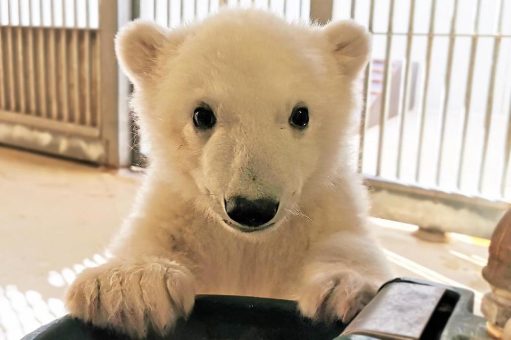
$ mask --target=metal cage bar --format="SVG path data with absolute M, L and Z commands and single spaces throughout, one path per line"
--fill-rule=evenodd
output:
M 467 74 L 467 83 L 465 91 L 464 104 L 464 110 L 460 151 L 460 156 L 457 171 L 457 179 L 456 186 L 458 190 L 461 188 L 464 161 L 465 157 L 465 146 L 467 143 L 468 129 L 468 125 L 472 104 L 473 82 L 474 70 L 476 62 L 476 55 L 478 44 L 478 37 L 480 18 L 482 0 L 478 0 L 476 6 L 476 13 L 473 26 L 473 35 L 471 41 L 471 46 Z
M 500 0 L 499 7 L 499 16 L 497 28 L 498 31 L 494 41 L 492 53 L 492 60 L 489 83 L 487 98 L 486 109 L 484 117 L 483 145 L 479 173 L 478 189 L 481 193 L 483 190 L 484 177 L 486 164 L 490 131 L 494 104 L 494 93 L 495 89 L 496 73 L 499 61 L 500 51 L 500 47 L 502 39 L 499 33 L 501 33 L 503 29 L 504 17 L 504 0 Z
M 370 86 L 372 78 L 371 76 L 372 70 L 372 64 L 373 63 L 369 62 L 366 68 L 364 78 L 363 93 L 364 99 L 363 108 L 361 114 L 359 129 L 359 141 L 358 164 L 358 171 L 361 172 L 363 171 L 363 162 L 365 142 L 365 138 L 367 127 L 370 108 L 369 101 L 371 88 Z M 372 33 L 374 28 L 374 22 L 375 0 L 370 0 L 369 10 L 368 25 L 368 29 L 369 33 Z
M 394 12 L 395 0 L 390 0 L 390 3 L 388 15 L 388 26 L 386 38 L 385 62 L 384 69 L 382 100 L 380 110 L 379 126 L 378 149 L 377 156 L 376 175 L 380 177 L 383 156 L 385 137 L 386 117 L 387 119 L 389 108 L 389 86 L 391 78 L 391 57 L 393 32 Z
M 502 197 L 505 197 L 507 190 L 508 175 L 509 171 L 511 152 L 511 94 L 509 100 L 507 120 L 507 127 L 504 142 L 505 143 L 504 148 L 504 157 L 501 176 L 502 176 L 500 191 Z
M 29 80 L 29 92 L 30 102 L 29 109 L 30 113 L 34 115 L 37 114 L 36 82 L 35 78 L 36 72 L 35 62 L 34 45 L 34 30 L 28 30 L 28 37 L 28 71 L 27 69 Z M 28 3 L 28 25 L 31 26 L 33 25 L 33 20 L 32 3 L 30 0 Z
M 7 53 L 4 49 L 4 44 L 3 31 L 0 31 L 0 74 L 2 74 L 2 77 L 0 79 L 0 108 L 6 106 L 6 86 L 7 88 L 5 75 L 6 73 L 4 67 L 4 57 Z
M 401 178 L 401 166 L 404 143 L 403 144 L 404 130 L 406 122 L 406 112 L 410 99 L 410 79 L 412 62 L 411 61 L 411 54 L 413 46 L 413 37 L 415 13 L 415 0 L 411 0 L 409 12 L 408 27 L 406 45 L 405 60 L 406 64 L 404 77 L 403 96 L 398 115 L 399 119 L 398 126 L 399 133 L 398 138 L 398 147 L 396 163 L 396 178 Z
M 69 46 L 67 37 L 68 35 L 68 31 L 66 27 L 66 21 L 67 15 L 66 6 L 66 2 L 63 2 L 61 11 L 62 21 L 61 29 L 59 29 L 59 45 L 60 49 L 59 60 L 60 68 L 61 72 L 58 72 L 59 77 L 58 81 L 60 84 L 60 91 L 59 96 L 61 100 L 59 110 L 63 121 L 67 122 L 71 121 L 70 117 L 69 100 L 69 88 L 68 65 L 68 51 L 71 46 Z
M 437 0 L 432 0 L 431 8 L 430 12 L 429 31 L 428 39 L 427 44 L 426 59 L 425 78 L 423 88 L 422 101 L 419 116 L 419 124 L 420 128 L 419 132 L 417 153 L 415 169 L 415 181 L 420 182 L 421 167 L 425 122 L 425 114 L 427 107 L 428 94 L 430 82 L 430 73 L 432 54 L 432 48 L 434 36 Z
M 39 53 L 38 54 L 38 65 L 39 95 L 39 109 L 41 117 L 49 118 L 47 107 L 47 103 L 46 68 L 47 61 L 46 60 L 46 38 L 45 30 L 43 27 L 43 12 L 44 11 L 40 10 L 39 17 L 40 23 L 40 27 L 37 28 L 38 46 Z M 41 10 L 42 6 L 43 0 L 39 0 L 39 7 Z
M 9 104 L 8 108 L 11 110 L 16 110 L 16 91 L 14 71 L 15 69 L 14 63 L 13 32 L 13 27 L 11 26 L 12 18 L 11 8 L 10 4 L 10 0 L 7 0 L 7 22 L 9 25 L 6 29 L 7 40 L 6 38 L 7 45 L 7 55 L 8 87 L 6 85 L 6 89 L 10 88 L 9 95 Z
M 455 39 L 456 25 L 458 14 L 458 8 L 459 0 L 454 0 L 454 7 L 451 19 L 450 28 L 450 33 L 447 58 L 447 63 L 444 81 L 444 96 L 441 107 L 440 132 L 440 137 L 437 156 L 437 164 L 435 176 L 435 182 L 437 186 L 439 186 L 443 161 L 443 157 L 446 122 L 449 107 L 451 90 L 451 83 L 453 62 Z
M 71 65 L 73 81 L 71 81 L 73 92 L 73 122 L 77 124 L 84 124 L 84 118 L 81 111 L 80 101 L 80 95 L 82 82 L 80 80 L 80 46 L 79 35 L 80 31 L 75 29 L 76 30 L 72 30 L 71 35 L 72 42 L 71 43 L 71 59 L 72 57 Z M 74 11 L 73 15 L 74 21 L 74 25 L 78 28 L 78 5 L 77 0 L 73 0 L 74 7 Z
M 24 36 L 23 31 L 20 24 L 16 29 L 17 50 L 15 54 L 17 58 L 16 64 L 18 73 L 16 77 L 18 81 L 18 95 L 19 99 L 18 103 L 20 112 L 26 112 L 26 97 L 25 76 L 25 72 L 24 65 L 25 67 L 24 47 Z M 21 1 L 18 1 L 18 21 L 21 22 L 21 15 L 20 17 L 21 9 Z

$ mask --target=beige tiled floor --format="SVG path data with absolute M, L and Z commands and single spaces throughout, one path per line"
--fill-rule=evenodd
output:
M 66 287 L 83 268 L 101 263 L 105 257 L 103 249 L 129 209 L 142 175 L 132 173 L 126 170 L 117 171 L 89 166 L 6 148 L 0 148 L 0 242 L 0 339 L 15 339 L 66 312 L 61 301 Z M 395 270 L 397 275 L 420 277 L 453 285 L 469 287 L 476 292 L 476 300 L 488 289 L 479 273 L 486 260 L 487 242 L 459 235 L 451 235 L 451 242 L 444 244 L 429 243 L 410 236 L 415 227 L 375 219 L 373 228 Z

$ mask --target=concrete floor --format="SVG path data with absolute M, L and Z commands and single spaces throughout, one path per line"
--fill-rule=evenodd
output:
M 117 171 L 47 157 L 7 148 L 0 148 L 0 187 L 3 193 L 0 201 L 0 339 L 19 339 L 22 335 L 66 313 L 61 299 L 65 289 L 78 273 L 88 266 L 94 266 L 105 261 L 104 247 L 129 210 L 142 175 L 125 170 Z M 416 227 L 388 221 L 373 219 L 374 230 L 395 270 L 397 276 L 419 277 L 448 284 L 467 287 L 475 291 L 477 303 L 488 287 L 481 277 L 480 272 L 486 261 L 488 241 L 455 234 L 450 235 L 450 242 L 443 244 L 426 242 L 411 236 Z

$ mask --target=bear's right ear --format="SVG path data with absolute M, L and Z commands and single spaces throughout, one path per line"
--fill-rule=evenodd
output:
M 342 21 L 328 23 L 323 29 L 323 33 L 330 44 L 331 51 L 334 55 L 340 67 L 342 74 L 351 78 L 356 78 L 367 63 L 369 58 L 371 47 L 370 35 L 364 27 L 351 20 L 346 20 Z
M 183 34 L 172 34 L 166 29 L 151 22 L 140 20 L 136 20 L 123 27 L 117 34 L 115 40 L 115 48 L 117 57 L 121 68 L 133 83 L 142 83 L 150 80 L 157 62 L 157 59 L 162 52 L 164 48 L 177 49 L 178 45 L 184 40 Z

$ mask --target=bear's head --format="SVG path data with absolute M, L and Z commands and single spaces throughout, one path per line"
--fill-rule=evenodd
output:
M 350 21 L 335 22 L 322 27 L 288 23 L 269 13 L 253 10 L 224 10 L 200 23 L 172 30 L 168 30 L 150 22 L 134 21 L 121 30 L 116 39 L 116 50 L 121 67 L 134 84 L 133 106 L 140 118 L 142 136 L 150 145 L 150 176 L 160 190 L 176 190 L 180 196 L 225 225 L 241 231 L 255 231 L 279 224 L 314 201 L 314 195 L 330 185 L 333 179 L 349 169 L 346 144 L 350 123 L 355 114 L 358 101 L 356 81 L 367 61 L 370 48 L 368 33 L 362 27 Z

